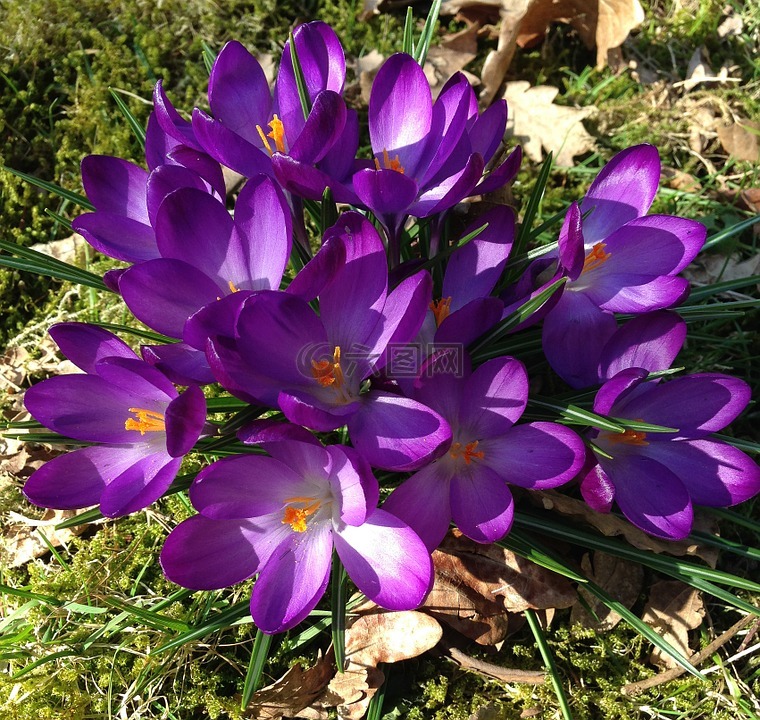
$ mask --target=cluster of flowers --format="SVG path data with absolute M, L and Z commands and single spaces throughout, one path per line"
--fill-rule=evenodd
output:
M 65 509 L 99 505 L 104 516 L 117 517 L 143 509 L 166 493 L 195 443 L 220 429 L 208 421 L 203 386 L 213 383 L 261 412 L 236 434 L 248 450 L 210 463 L 194 479 L 188 495 L 198 512 L 171 531 L 160 558 L 168 578 L 190 589 L 219 589 L 257 575 L 250 606 L 255 623 L 270 634 L 295 626 L 313 610 L 327 587 L 334 552 L 363 594 L 387 609 L 419 606 L 432 585 L 431 555 L 453 522 L 470 538 L 487 544 L 509 533 L 515 508 L 510 487 L 553 488 L 576 479 L 589 506 L 606 513 L 615 504 L 633 524 L 658 537 L 676 539 L 690 534 L 693 504 L 726 506 L 760 492 L 759 467 L 737 448 L 710 437 L 740 414 L 750 399 L 745 382 L 725 375 L 703 374 L 660 380 L 649 375 L 670 368 L 685 339 L 685 323 L 671 309 L 687 295 L 688 283 L 677 275 L 699 252 L 706 234 L 699 222 L 648 213 L 661 172 L 657 150 L 645 144 L 620 153 L 598 174 L 581 203 L 570 206 L 554 250 L 533 261 L 514 282 L 504 282 L 515 233 L 515 215 L 505 206 L 482 214 L 453 244 L 445 235 L 445 214 L 462 199 L 497 189 L 513 179 L 520 163 L 519 149 L 494 167 L 508 116 L 504 100 L 479 114 L 474 92 L 462 74 L 453 75 L 434 102 L 424 72 L 411 56 L 396 53 L 383 64 L 372 87 L 369 111 L 370 159 L 357 159 L 360 137 L 357 114 L 344 103 L 345 60 L 339 40 L 328 25 L 317 22 L 299 26 L 284 50 L 273 93 L 257 60 L 236 41 L 225 45 L 212 68 L 208 93 L 211 115 L 195 108 L 191 123 L 178 115 L 158 83 L 146 138 L 146 168 L 115 157 L 89 156 L 82 163 L 83 185 L 96 211 L 79 216 L 73 225 L 95 249 L 128 265 L 104 277 L 135 317 L 168 340 L 139 348 L 141 355 L 99 326 L 63 322 L 50 331 L 62 351 L 84 373 L 50 378 L 27 390 L 26 405 L 33 417 L 50 429 L 89 445 L 57 457 L 32 474 L 23 491 L 35 505 Z M 535 312 L 508 327 L 512 334 L 541 321 L 544 354 L 553 370 L 574 389 L 599 387 L 592 410 L 621 424 L 618 431 L 590 428 L 583 437 L 556 421 L 519 422 L 529 400 L 527 367 L 498 346 L 471 358 L 466 349 L 538 297 L 548 297 Z M 335 201 L 354 208 L 339 215 L 312 257 L 304 219 L 304 202 L 322 200 L 328 187 Z M 230 214 L 222 165 L 245 178 Z M 374 468 L 394 473 L 400 482 L 382 505 Z M 426 219 L 427 237 L 409 235 L 409 218 Z M 616 314 L 636 316 L 619 325 Z

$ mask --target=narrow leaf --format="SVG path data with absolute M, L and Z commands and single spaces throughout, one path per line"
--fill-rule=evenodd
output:
M 86 210 L 94 211 L 94 207 L 84 196 L 65 189 L 53 183 L 38 178 L 30 174 L 19 171 L 7 166 L 3 165 L 2 169 L 7 171 L 33 185 L 72 202 Z
M 132 113 L 129 108 L 120 95 L 119 91 L 113 88 L 109 87 L 109 91 L 121 112 L 125 117 L 133 133 L 143 149 L 145 148 L 146 134 L 145 129 Z
M 269 656 L 269 652 L 273 636 L 269 634 L 264 633 L 261 629 L 257 629 L 253 647 L 241 697 L 241 710 L 245 710 L 250 701 L 253 694 L 259 689 L 264 668 Z

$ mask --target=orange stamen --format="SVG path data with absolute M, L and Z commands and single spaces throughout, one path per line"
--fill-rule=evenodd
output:
M 610 442 L 617 443 L 622 443 L 635 446 L 646 446 L 650 444 L 646 439 L 646 433 L 644 432 L 627 429 L 622 433 L 609 433 L 608 438 Z
M 457 459 L 461 456 L 468 466 L 474 459 L 482 460 L 485 455 L 484 451 L 476 451 L 479 441 L 467 443 L 462 450 L 462 443 L 458 442 L 453 443 L 449 453 L 452 458 Z
M 129 408 L 129 412 L 134 414 L 136 418 L 128 418 L 125 422 L 125 430 L 138 430 L 142 436 L 147 432 L 152 432 L 165 431 L 165 422 L 164 415 L 158 412 L 139 408 Z
M 383 149 L 382 153 L 383 157 L 383 168 L 393 170 L 403 174 L 405 173 L 405 169 L 401 164 L 398 153 L 392 160 L 390 157 L 387 149 Z M 374 160 L 376 169 L 380 171 L 381 167 L 379 159 L 376 157 Z
M 607 261 L 611 257 L 611 253 L 605 252 L 606 243 L 600 242 L 594 245 L 591 250 L 585 258 L 583 267 L 581 274 L 595 269 L 599 267 Z
M 285 499 L 286 503 L 296 502 L 305 503 L 310 503 L 305 507 L 296 508 L 289 504 L 284 508 L 281 523 L 289 525 L 294 532 L 304 533 L 307 528 L 307 518 L 319 509 L 321 502 L 310 497 L 296 497 Z
M 430 310 L 433 312 L 437 327 L 439 327 L 444 320 L 449 316 L 452 297 L 450 296 L 431 302 L 429 305 Z
M 343 386 L 344 378 L 340 364 L 341 351 L 339 346 L 335 347 L 332 363 L 328 360 L 311 361 L 313 376 L 322 387 L 332 387 L 339 388 Z
M 229 282 L 228 280 L 228 286 L 231 293 L 234 293 L 239 291 L 239 290 L 235 285 L 231 279 Z
M 261 126 L 257 125 L 256 129 L 269 155 L 272 156 L 275 151 L 285 153 L 285 136 L 284 125 L 275 113 L 272 120 L 267 124 L 272 131 L 266 135 Z M 275 149 L 273 150 L 268 138 L 270 138 L 274 141 Z

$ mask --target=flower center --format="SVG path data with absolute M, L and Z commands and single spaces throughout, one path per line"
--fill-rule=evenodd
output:
M 335 346 L 332 362 L 328 360 L 311 361 L 313 376 L 322 387 L 331 387 L 338 389 L 342 387 L 344 382 L 344 378 L 340 363 L 341 350 L 339 346 Z
M 608 433 L 608 440 L 613 443 L 622 443 L 627 445 L 640 446 L 646 446 L 650 444 L 646 439 L 646 433 L 642 431 L 638 431 L 627 429 L 622 433 Z
M 285 135 L 284 126 L 282 122 L 275 113 L 272 120 L 267 124 L 272 132 L 265 134 L 263 129 L 258 124 L 256 127 L 258 133 L 269 155 L 272 156 L 275 151 L 282 153 L 286 153 L 285 144 Z M 274 142 L 275 150 L 273 150 L 267 138 L 271 138 Z
M 439 327 L 444 320 L 449 316 L 452 297 L 448 297 L 439 299 L 430 303 L 429 307 L 432 311 L 434 315 L 437 327 Z
M 482 460 L 485 455 L 484 451 L 477 451 L 477 447 L 480 441 L 473 441 L 463 446 L 463 444 L 459 442 L 455 442 L 451 447 L 449 454 L 452 458 L 457 459 L 461 456 L 464 460 L 465 464 L 469 465 L 474 459 Z
M 125 422 L 125 429 L 139 431 L 142 436 L 147 432 L 152 432 L 165 431 L 165 422 L 164 415 L 158 412 L 150 410 L 138 408 L 129 408 L 129 412 L 134 414 L 136 418 L 128 418 Z
M 283 517 L 280 523 L 289 525 L 294 532 L 302 533 L 307 530 L 307 521 L 308 517 L 314 514 L 321 506 L 321 501 L 312 497 L 293 497 L 291 498 L 286 498 L 284 502 L 288 503 L 283 510 Z M 299 503 L 301 507 L 295 507 L 290 503 Z
M 611 256 L 611 253 L 605 252 L 606 243 L 601 242 L 594 244 L 591 250 L 585 258 L 583 267 L 581 274 L 588 272 L 597 268 L 604 264 Z
M 398 172 L 404 175 L 405 170 L 400 161 L 398 154 L 392 160 L 389 156 L 387 149 L 383 149 L 382 153 L 383 161 L 383 169 L 390 169 Z M 375 156 L 374 162 L 377 170 L 381 170 L 380 160 Z

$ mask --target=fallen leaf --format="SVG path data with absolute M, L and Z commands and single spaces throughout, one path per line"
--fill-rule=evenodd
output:
M 681 83 L 674 84 L 674 86 L 681 85 L 687 92 L 703 82 L 714 78 L 714 74 L 703 54 L 703 48 L 697 48 L 692 55 L 688 64 L 686 74 L 686 79 Z
M 717 33 L 719 37 L 724 38 L 730 36 L 737 36 L 741 35 L 744 27 L 744 21 L 739 13 L 729 15 L 726 19 L 721 22 L 717 29 Z M 734 9 L 728 6 L 729 9 L 732 13 Z
M 569 607 L 576 599 L 575 591 L 568 580 L 537 565 L 495 544 L 483 545 L 472 541 L 457 533 L 450 533 L 433 554 L 436 575 L 433 589 L 421 608 L 466 636 L 483 645 L 493 645 L 505 639 L 508 629 L 508 613 L 520 612 L 528 608 L 543 609 Z
M 314 666 L 305 670 L 298 664 L 294 665 L 276 682 L 254 693 L 243 717 L 259 720 L 287 717 L 296 717 L 319 697 L 335 672 L 334 659 L 331 651 L 325 656 L 319 658 Z
M 66 263 L 74 265 L 82 265 L 85 258 L 85 250 L 87 243 L 81 235 L 75 233 L 67 238 L 45 243 L 32 244 L 31 249 L 59 260 Z
M 718 126 L 717 131 L 721 143 L 728 154 L 737 159 L 755 163 L 760 162 L 760 124 L 745 119 L 741 119 L 728 125 Z
M 374 79 L 386 57 L 374 49 L 368 53 L 357 59 L 357 68 L 361 91 L 361 95 L 364 103 L 368 105 L 370 97 L 371 89 Z
M 358 720 L 364 716 L 371 699 L 384 682 L 384 673 L 377 667 L 382 663 L 391 663 L 416 657 L 435 646 L 442 637 L 442 628 L 434 618 L 418 611 L 388 612 L 376 607 L 372 612 L 362 615 L 350 622 L 345 634 L 345 644 L 347 665 L 343 673 L 336 673 L 330 681 L 325 692 L 316 703 L 316 711 L 326 707 L 337 707 L 338 716 L 352 720 Z
M 599 513 L 591 509 L 585 502 L 564 495 L 555 491 L 532 491 L 525 495 L 532 503 L 567 516 L 583 520 L 594 527 L 606 536 L 621 536 L 632 546 L 642 550 L 679 556 L 698 556 L 714 569 L 717 561 L 718 553 L 716 549 L 694 543 L 688 540 L 678 541 L 667 541 L 659 540 L 648 535 L 623 518 L 612 514 Z M 694 530 L 717 534 L 717 524 L 711 516 L 695 511 Z
M 692 653 L 688 643 L 688 632 L 701 626 L 705 613 L 704 604 L 698 591 L 679 581 L 660 581 L 652 586 L 648 602 L 643 612 L 642 619 L 684 656 L 689 658 Z M 680 666 L 668 655 L 655 648 L 650 657 L 652 663 L 662 667 L 674 668 Z
M 629 609 L 634 605 L 642 589 L 644 577 L 643 567 L 639 564 L 624 560 L 596 550 L 591 557 L 589 554 L 584 555 L 581 562 L 582 569 L 587 576 L 606 591 L 617 601 Z M 623 617 L 609 608 L 580 585 L 578 591 L 586 603 L 594 612 L 598 620 L 588 611 L 580 601 L 575 603 L 571 610 L 571 623 L 580 622 L 583 626 L 600 631 L 608 631 L 615 627 Z
M 700 257 L 684 271 L 684 275 L 696 286 L 706 285 L 724 281 L 741 279 L 760 274 L 760 255 L 755 254 L 746 259 L 742 259 L 741 255 L 733 255 L 727 256 L 720 254 L 711 254 Z
M 50 549 L 43 539 L 42 533 L 53 547 L 65 546 L 73 537 L 83 532 L 86 527 L 82 525 L 67 529 L 58 530 L 54 527 L 65 520 L 82 513 L 85 510 L 55 510 L 47 509 L 40 519 L 27 518 L 17 513 L 9 513 L 12 522 L 3 528 L 2 545 L 0 549 L 2 564 L 12 567 L 17 567 L 48 553 Z
M 559 92 L 557 88 L 550 86 L 541 86 L 531 87 L 527 81 L 508 82 L 504 96 L 507 101 L 509 109 L 507 133 L 520 142 L 526 155 L 535 162 L 542 162 L 542 148 L 554 153 L 554 164 L 561 167 L 571 167 L 575 156 L 591 150 L 595 147 L 594 139 L 586 130 L 581 121 L 597 112 L 596 108 L 590 107 L 579 108 L 555 105 L 553 101 Z

